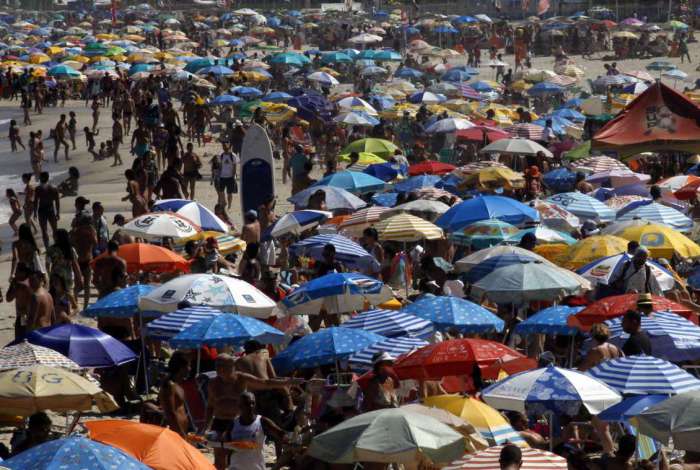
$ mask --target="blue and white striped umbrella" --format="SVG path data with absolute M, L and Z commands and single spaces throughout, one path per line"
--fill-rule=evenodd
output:
M 632 259 L 627 253 L 621 253 L 619 254 L 605 257 L 592 262 L 576 270 L 578 274 L 589 280 L 593 283 L 608 285 L 611 279 L 616 279 L 626 262 Z M 651 273 L 657 280 L 662 290 L 665 291 L 672 289 L 676 283 L 673 275 L 656 262 L 649 260 L 645 263 L 649 266 Z
M 367 205 L 363 200 L 344 189 L 332 186 L 313 186 L 297 193 L 288 199 L 289 202 L 293 203 L 296 209 L 302 209 L 307 207 L 310 197 L 318 191 L 324 191 L 326 206 L 328 210 L 348 209 L 353 211 L 361 208 Z
M 113 292 L 91 304 L 83 311 L 83 315 L 92 318 L 130 318 L 139 313 L 139 301 L 141 297 L 146 295 L 152 291 L 157 286 L 151 285 L 136 284 Z M 145 316 L 149 316 L 147 312 L 141 312 Z M 161 314 L 155 313 L 155 317 Z
M 342 324 L 343 327 L 361 329 L 390 338 L 405 337 L 420 338 L 424 339 L 430 337 L 434 332 L 434 327 L 432 322 L 411 314 L 389 310 L 375 309 L 360 313 Z
M 522 335 L 533 334 L 545 334 L 575 336 L 579 329 L 567 325 L 567 321 L 568 317 L 577 313 L 583 309 L 583 307 L 571 307 L 563 305 L 557 305 L 541 310 L 517 325 L 514 331 L 518 334 Z
M 592 220 L 598 222 L 612 222 L 615 218 L 615 212 L 603 203 L 592 197 L 577 191 L 562 193 L 551 196 L 546 200 L 568 211 L 580 218 L 586 220 Z
M 649 335 L 652 347 L 652 355 L 671 362 L 688 361 L 700 359 L 700 327 L 679 315 L 669 312 L 655 312 L 650 316 L 642 315 L 641 329 Z M 610 341 L 621 348 L 630 336 L 622 329 L 622 316 L 605 322 L 608 326 L 610 331 Z
M 621 401 L 621 397 L 615 390 L 604 383 L 586 374 L 577 371 L 549 366 L 544 368 L 518 373 L 488 387 L 482 391 L 482 398 L 486 403 L 499 410 L 510 410 L 533 415 L 540 415 L 550 412 L 561 415 L 576 416 L 582 405 L 593 415 L 596 415 L 605 409 Z
M 153 212 L 173 212 L 187 219 L 198 226 L 203 230 L 227 233 L 230 227 L 210 210 L 198 202 L 184 199 L 167 199 L 156 201 L 153 207 Z
M 332 212 L 312 210 L 301 210 L 288 213 L 281 217 L 265 230 L 261 236 L 264 239 L 274 238 L 289 234 L 298 235 L 322 223 L 332 216 Z
M 683 232 L 690 231 L 693 227 L 693 221 L 681 212 L 673 208 L 654 202 L 636 205 L 636 207 L 629 207 L 637 204 L 633 203 L 618 211 L 617 221 L 626 221 L 638 219 L 645 220 L 655 223 L 665 224 L 676 230 Z
M 205 345 L 210 347 L 239 346 L 249 340 L 255 340 L 263 344 L 278 344 L 285 340 L 285 334 L 261 321 L 253 318 L 232 314 L 222 314 L 203 319 L 185 329 L 169 340 L 170 345 L 175 348 L 199 348 Z
M 319 314 L 322 309 L 329 313 L 346 313 L 363 309 L 366 302 L 372 305 L 377 305 L 392 299 L 393 295 L 390 288 L 380 281 L 368 276 L 357 273 L 329 273 L 306 283 L 290 292 L 280 303 L 289 314 Z
M 375 354 L 381 352 L 386 352 L 395 358 L 399 356 L 420 348 L 429 344 L 427 341 L 418 338 L 402 337 L 396 338 L 389 338 L 374 344 L 363 350 L 353 354 L 348 358 L 348 362 L 357 370 L 366 371 L 372 367 L 372 359 Z
M 586 372 L 593 377 L 607 384 L 622 394 L 663 394 L 672 395 L 700 389 L 700 380 L 674 364 L 670 362 L 651 356 L 628 356 L 606 361 L 590 369 Z
M 336 260 L 350 267 L 364 267 L 371 266 L 377 263 L 376 259 L 357 243 L 341 235 L 333 234 L 323 234 L 310 237 L 295 243 L 290 246 L 289 250 L 291 255 L 298 256 L 304 256 L 311 257 L 317 260 L 321 260 L 323 249 L 327 244 L 334 245 L 336 252 Z
M 483 307 L 467 300 L 449 296 L 435 296 L 431 297 L 425 297 L 403 308 L 401 312 L 415 315 L 430 321 L 439 329 L 445 329 L 453 327 L 464 333 L 482 333 L 495 331 L 499 332 L 503 331 L 504 321 Z
M 365 349 L 374 344 L 387 339 L 382 336 L 362 330 L 339 327 L 332 327 L 319 330 L 292 343 L 272 360 L 274 366 L 279 372 L 284 373 L 296 368 L 308 368 L 331 364 L 339 360 L 344 360 L 354 353 Z
M 534 235 L 539 243 L 543 244 L 556 243 L 560 243 L 568 245 L 571 245 L 577 242 L 572 236 L 564 232 L 552 229 L 545 226 L 539 225 L 539 226 L 522 230 L 506 239 L 503 243 L 510 244 L 519 244 L 525 234 L 530 233 Z
M 147 336 L 160 340 L 168 340 L 195 324 L 203 320 L 212 318 L 221 314 L 220 310 L 214 308 L 203 306 L 195 306 L 176 310 L 157 319 L 149 323 L 146 327 Z

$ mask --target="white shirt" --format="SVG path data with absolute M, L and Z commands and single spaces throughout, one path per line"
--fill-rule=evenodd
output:
M 254 443 L 255 448 L 251 449 L 238 449 L 231 455 L 230 459 L 229 470 L 266 470 L 264 455 L 263 450 L 264 450 L 265 436 L 262 426 L 261 417 L 258 415 L 251 425 L 244 425 L 239 422 L 239 418 L 235 418 L 231 435 L 231 441 L 245 441 Z
M 648 282 L 649 292 L 647 292 L 647 267 L 646 265 L 636 271 L 634 264 L 630 263 L 624 273 L 623 273 L 625 281 L 625 293 L 650 293 L 656 295 L 661 295 L 662 292 L 657 280 L 652 274 Z M 651 269 L 648 270 L 651 274 Z
M 221 168 L 220 171 L 220 178 L 232 178 L 236 173 L 236 167 L 240 162 L 240 158 L 235 153 L 231 152 L 222 153 L 220 159 Z

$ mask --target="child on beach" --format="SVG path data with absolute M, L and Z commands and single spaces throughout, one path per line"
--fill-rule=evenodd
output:
M 58 185 L 58 190 L 62 197 L 71 196 L 76 196 L 78 192 L 79 188 L 79 181 L 80 175 L 79 170 L 75 167 L 70 167 L 68 171 L 69 177 Z
M 16 222 L 22 215 L 22 209 L 19 200 L 15 191 L 11 188 L 6 188 L 6 196 L 9 202 L 12 213 L 8 222 L 13 231 L 14 235 L 17 235 L 18 229 Z
M 9 134 L 9 138 L 11 145 L 11 151 L 14 152 L 18 151 L 17 145 L 19 144 L 23 150 L 27 150 L 23 143 L 19 134 L 19 129 L 16 120 L 10 120 Z
M 94 151 L 95 145 L 96 145 L 95 138 L 99 133 L 99 131 L 93 132 L 90 128 L 86 126 L 84 130 L 86 142 L 88 152 L 92 154 L 96 159 L 96 155 Z

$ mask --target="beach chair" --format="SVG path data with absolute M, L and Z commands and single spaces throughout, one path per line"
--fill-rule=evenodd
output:
M 196 430 L 203 428 L 206 423 L 206 403 L 201 394 L 197 379 L 188 379 L 182 383 L 185 394 L 185 405 L 190 422 L 193 428 Z

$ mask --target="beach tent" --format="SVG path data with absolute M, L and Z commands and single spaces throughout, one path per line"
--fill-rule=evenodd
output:
M 692 101 L 660 82 L 656 82 L 623 109 L 618 116 L 606 124 L 593 138 L 592 149 L 614 150 L 621 156 L 633 155 L 640 152 L 660 150 L 668 151 L 673 150 L 696 153 L 700 150 L 700 110 Z

